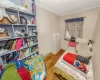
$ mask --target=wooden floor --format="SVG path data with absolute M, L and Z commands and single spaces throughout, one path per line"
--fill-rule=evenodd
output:
M 47 73 L 46 80 L 59 80 L 55 75 L 54 73 L 53 75 L 53 68 L 55 64 L 59 58 L 64 52 L 64 50 L 60 50 L 59 52 L 55 54 L 51 53 L 46 56 L 44 60 L 46 64 Z

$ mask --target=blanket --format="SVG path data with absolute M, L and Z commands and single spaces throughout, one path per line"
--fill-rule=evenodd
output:
M 36 56 L 32 59 L 26 60 L 25 62 L 25 66 L 28 70 L 29 69 L 32 79 L 33 80 L 43 80 L 46 75 L 46 71 L 44 62 L 43 61 L 43 56 L 41 55 L 37 55 L 39 56 Z

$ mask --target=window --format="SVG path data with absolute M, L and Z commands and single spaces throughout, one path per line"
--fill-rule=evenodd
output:
M 83 36 L 83 26 L 84 18 L 74 18 L 76 19 L 71 19 L 65 20 L 65 40 L 67 36 L 79 38 L 82 38 Z

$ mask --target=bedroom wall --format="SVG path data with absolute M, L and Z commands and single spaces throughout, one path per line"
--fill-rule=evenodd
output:
M 94 80 L 100 80 L 100 63 L 99 65 L 100 57 L 100 12 L 99 10 L 99 14 L 97 22 L 95 29 L 94 35 L 93 38 L 94 42 L 93 51 L 94 53 L 93 62 L 94 76 Z
M 37 9 L 36 16 L 37 14 L 37 19 L 38 33 L 39 47 L 40 54 L 46 55 L 51 52 L 51 46 L 52 48 L 51 42 L 52 44 L 51 40 L 52 36 L 50 36 L 54 33 L 58 33 L 60 30 L 59 31 L 60 27 L 60 17 L 57 15 L 41 7 L 37 5 L 36 8 L 37 8 L 36 11 Z
M 60 17 L 60 27 L 61 41 L 61 48 L 65 50 L 67 49 L 67 44 L 68 42 L 64 40 L 65 28 L 65 20 L 68 19 L 80 17 L 85 17 L 84 21 L 83 30 L 83 38 L 88 39 L 92 39 L 94 31 L 94 29 L 96 25 L 97 18 L 99 13 L 99 8 L 93 8 L 91 9 L 90 9 L 78 12 L 66 15 Z

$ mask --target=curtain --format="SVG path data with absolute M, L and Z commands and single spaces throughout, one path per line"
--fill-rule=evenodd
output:
M 84 19 L 82 18 L 77 18 L 73 19 L 65 20 L 65 25 L 66 23 L 65 27 L 66 25 L 66 31 L 65 29 L 66 32 L 64 33 L 68 32 L 69 33 L 71 37 L 75 37 L 82 38 L 83 36 L 83 25 Z

